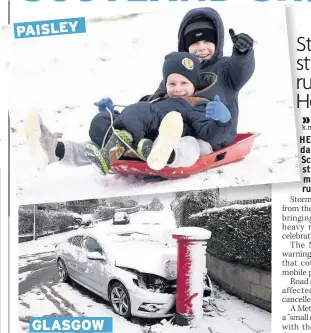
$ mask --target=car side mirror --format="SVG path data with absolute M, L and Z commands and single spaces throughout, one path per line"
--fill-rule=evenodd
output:
M 106 261 L 106 257 L 105 255 L 98 252 L 89 252 L 91 253 L 87 253 L 87 258 L 93 260 L 101 260 Z

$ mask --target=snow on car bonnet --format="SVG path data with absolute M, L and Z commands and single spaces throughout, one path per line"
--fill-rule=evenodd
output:
M 176 279 L 176 275 L 177 249 L 159 241 L 154 240 L 148 235 L 140 233 L 124 233 L 122 234 L 114 235 L 109 244 L 108 250 L 110 255 L 116 266 L 125 267 L 135 269 L 143 273 L 155 274 L 170 279 Z

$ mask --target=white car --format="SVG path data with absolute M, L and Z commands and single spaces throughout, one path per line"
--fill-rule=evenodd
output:
M 125 212 L 116 212 L 114 215 L 113 220 L 113 224 L 117 225 L 118 223 L 118 225 L 123 224 L 128 224 L 130 221 L 128 214 Z
M 176 273 L 177 249 L 153 239 L 150 235 L 129 231 L 100 235 L 93 230 L 79 233 L 56 245 L 56 259 L 59 276 L 62 281 L 73 280 L 112 303 L 113 311 L 126 318 L 133 316 L 149 318 L 160 318 L 172 316 L 175 312 Z

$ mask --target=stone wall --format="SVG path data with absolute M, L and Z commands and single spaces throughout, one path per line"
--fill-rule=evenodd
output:
M 226 262 L 215 257 L 209 253 L 207 253 L 207 267 L 208 273 L 212 280 L 213 280 L 228 292 L 252 304 L 271 312 L 271 274 L 270 272 L 247 266 Z

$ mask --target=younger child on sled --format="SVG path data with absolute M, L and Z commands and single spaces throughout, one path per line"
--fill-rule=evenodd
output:
M 210 102 L 205 98 L 200 97 L 200 92 L 205 91 L 214 85 L 217 79 L 216 75 L 212 73 L 200 73 L 200 61 L 196 56 L 185 52 L 173 52 L 166 56 L 163 68 L 163 81 L 166 85 L 167 95 L 150 102 L 139 102 L 125 108 L 120 115 L 113 115 L 114 106 L 110 98 L 103 99 L 97 104 L 103 113 L 99 115 L 102 121 L 113 122 L 113 131 L 110 137 L 105 142 L 102 148 L 92 142 L 86 146 L 85 153 L 89 158 L 100 170 L 103 174 L 107 174 L 115 160 L 120 158 L 130 146 L 135 150 L 140 158 L 147 161 L 149 167 L 155 170 L 160 170 L 167 165 L 171 167 L 190 167 L 202 156 L 230 145 L 233 142 L 226 142 L 231 116 L 230 112 L 217 96 Z M 93 142 L 97 141 L 98 123 L 95 117 L 91 124 L 90 131 L 90 136 Z

